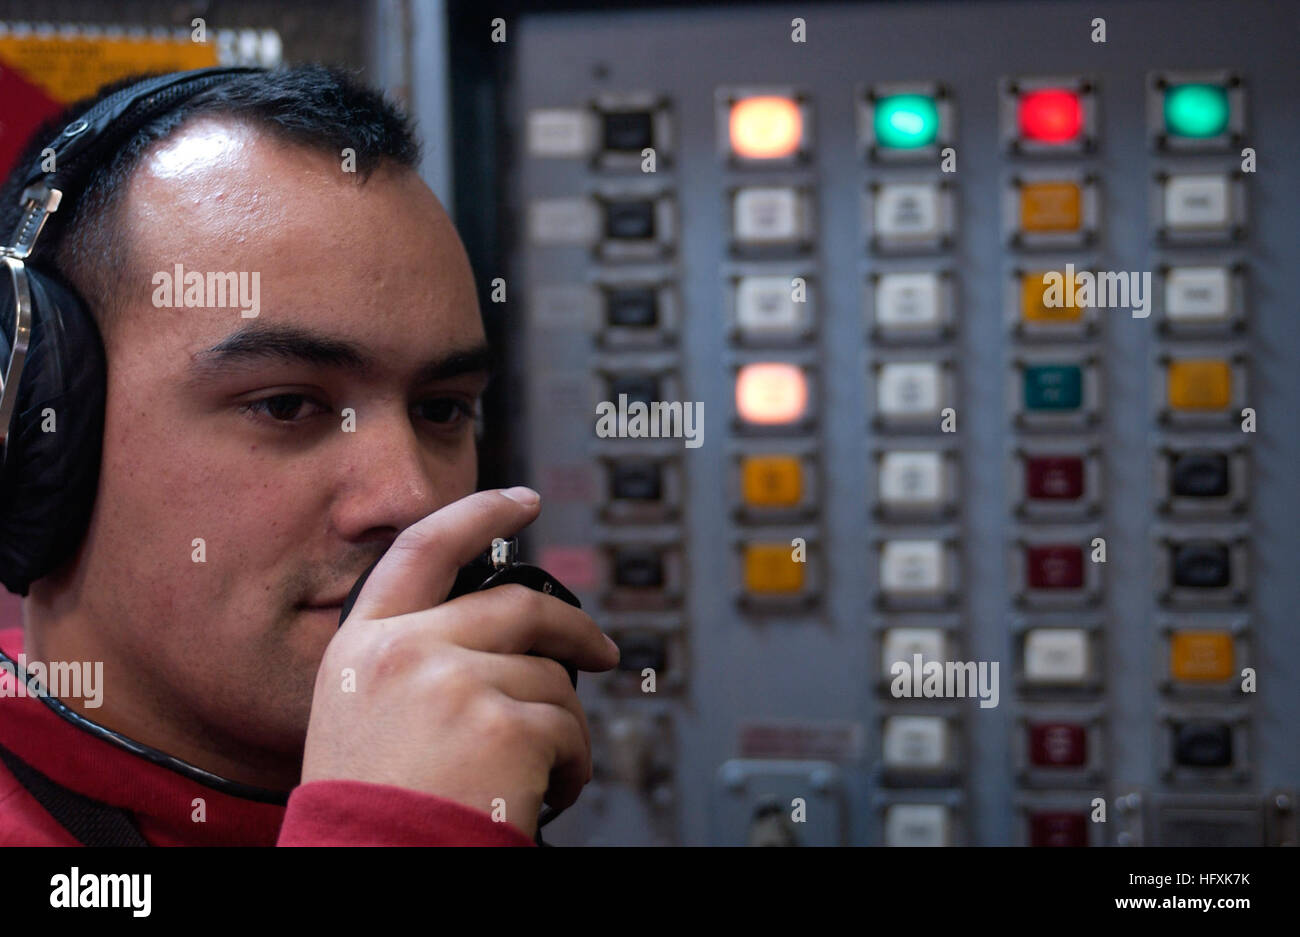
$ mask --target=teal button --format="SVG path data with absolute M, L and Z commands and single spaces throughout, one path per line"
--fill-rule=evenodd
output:
M 1205 84 L 1185 84 L 1168 88 L 1164 93 L 1164 114 L 1167 131 L 1172 135 L 1191 138 L 1211 138 L 1223 133 L 1227 129 L 1230 115 L 1230 105 L 1226 90 L 1222 86 Z
M 882 98 L 876 103 L 874 124 L 877 141 L 884 147 L 903 149 L 914 149 L 932 144 L 937 136 L 939 125 L 939 115 L 937 106 L 933 97 L 917 94 L 901 94 Z
M 1024 405 L 1027 410 L 1038 411 L 1047 410 L 1058 411 L 1079 409 L 1082 404 L 1082 369 L 1076 365 L 1037 365 L 1024 368 Z

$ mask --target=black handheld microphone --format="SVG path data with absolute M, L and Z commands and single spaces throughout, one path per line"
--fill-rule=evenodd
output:
M 509 584 L 518 584 L 556 597 L 575 607 L 582 608 L 577 597 L 554 577 L 541 568 L 517 561 L 517 539 L 495 538 L 491 548 L 460 569 L 445 602 L 469 593 Z M 358 579 L 342 604 L 339 621 L 340 628 L 349 615 L 361 590 L 379 560 L 378 558 Z M 565 664 L 575 689 L 577 682 L 577 670 Z
M 491 542 L 491 548 L 480 554 L 459 570 L 444 603 L 463 595 L 510 584 L 525 586 L 567 602 L 577 609 L 583 605 L 561 582 L 543 568 L 519 562 L 519 540 L 498 538 Z M 380 560 L 374 560 L 352 586 L 338 614 L 338 626 L 342 627 L 356 602 L 356 598 Z M 576 690 L 577 684 L 577 669 L 563 664 Z
M 582 608 L 577 597 L 554 577 L 541 568 L 517 561 L 517 539 L 495 538 L 491 548 L 460 569 L 445 602 L 469 593 L 508 584 L 519 584 L 546 594 L 553 595 L 575 607 Z M 339 621 L 340 628 L 348 617 L 367 579 L 382 556 L 362 573 L 342 604 Z M 541 828 L 562 812 L 545 805 L 538 822 L 538 830 L 535 840 L 539 846 L 548 845 L 541 840 Z M 568 673 L 575 689 L 577 685 L 577 669 L 561 661 Z

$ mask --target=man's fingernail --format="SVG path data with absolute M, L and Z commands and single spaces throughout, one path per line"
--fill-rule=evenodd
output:
M 527 506 L 532 506 L 540 503 L 540 495 L 534 490 L 530 488 L 522 486 L 518 486 L 500 491 L 504 496 L 521 504 Z
M 618 646 L 609 635 L 604 635 L 605 638 L 609 646 L 614 652 L 617 655 L 621 658 L 621 652 Z

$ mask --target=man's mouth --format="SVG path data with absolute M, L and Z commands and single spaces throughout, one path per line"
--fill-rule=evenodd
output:
M 340 597 L 336 599 L 314 601 L 299 603 L 299 607 L 309 611 L 318 611 L 330 610 L 336 612 L 340 610 L 346 597 Z

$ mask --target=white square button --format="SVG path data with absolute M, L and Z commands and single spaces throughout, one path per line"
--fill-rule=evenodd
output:
M 529 205 L 529 226 L 530 238 L 534 243 L 549 245 L 568 245 L 587 244 L 597 240 L 601 223 L 599 208 L 591 201 L 584 198 L 555 198 L 536 200 Z
M 940 847 L 948 845 L 950 841 L 949 809 L 943 805 L 920 804 L 897 804 L 889 806 L 885 812 L 884 841 L 886 846 L 913 847 Z
M 940 365 L 933 362 L 884 363 L 879 369 L 877 385 L 877 408 L 880 415 L 888 417 L 920 417 L 938 413 L 941 406 L 941 387 L 942 377 Z
M 808 302 L 795 302 L 790 277 L 743 277 L 737 282 L 735 298 L 736 323 L 739 330 L 745 334 L 759 336 L 777 336 L 794 334 L 804 329 L 808 314 Z
M 1206 322 L 1226 319 L 1229 313 L 1230 277 L 1227 267 L 1203 266 L 1170 268 L 1166 280 L 1166 313 L 1169 319 L 1192 322 Z
M 892 716 L 885 720 L 883 732 L 882 746 L 884 765 L 893 768 L 932 769 L 944 767 L 948 761 L 948 728 L 946 719 L 938 716 Z
M 751 187 L 739 190 L 734 194 L 733 213 L 733 229 L 736 240 L 742 243 L 760 245 L 789 243 L 802 239 L 805 231 L 805 208 L 803 196 L 793 187 Z
M 882 184 L 875 193 L 874 220 L 874 234 L 883 241 L 903 243 L 932 240 L 942 233 L 942 215 L 940 190 L 938 184 L 920 183 Z
M 934 328 L 940 324 L 940 291 L 939 276 L 934 272 L 884 274 L 877 280 L 875 296 L 875 319 L 877 326 L 886 331 L 919 328 Z
M 578 158 L 586 156 L 594 150 L 596 141 L 596 128 L 594 116 L 590 112 L 576 109 L 537 109 L 529 112 L 527 122 L 527 148 L 530 156 L 546 158 Z
M 1034 629 L 1027 632 L 1024 639 L 1024 676 L 1027 681 L 1038 683 L 1077 683 L 1086 679 L 1089 671 L 1088 635 L 1085 630 L 1072 628 Z
M 940 592 L 945 587 L 944 562 L 944 544 L 937 540 L 891 540 L 884 543 L 881 551 L 880 570 L 881 587 L 887 592 L 910 594 L 932 594 Z
M 924 451 L 891 451 L 883 454 L 880 460 L 878 474 L 879 496 L 883 505 L 900 507 L 934 507 L 946 500 L 944 489 L 943 457 L 940 452 Z
M 1226 228 L 1231 221 L 1229 179 L 1222 175 L 1206 174 L 1172 175 L 1166 180 L 1164 188 L 1164 202 L 1165 224 L 1172 230 L 1193 230 Z
M 915 655 L 921 655 L 923 665 L 931 661 L 940 661 L 944 660 L 945 639 L 943 630 L 935 628 L 891 628 L 885 631 L 882 641 L 882 650 L 881 659 L 883 676 L 888 679 L 896 676 L 891 669 L 896 662 L 905 662 L 910 668 L 915 662 Z

